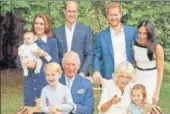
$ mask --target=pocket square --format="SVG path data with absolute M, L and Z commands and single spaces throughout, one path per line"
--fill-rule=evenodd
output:
M 84 89 L 79 89 L 78 91 L 77 89 L 77 94 L 84 94 Z

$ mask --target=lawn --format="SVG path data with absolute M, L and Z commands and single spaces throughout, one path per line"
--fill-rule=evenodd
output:
M 4 70 L 0 72 L 1 74 L 1 114 L 15 114 L 16 110 L 22 105 L 23 105 L 23 92 L 22 94 L 23 89 L 22 87 L 23 81 L 22 83 L 23 78 L 21 73 L 19 70 L 15 69 L 10 69 L 8 70 Z M 164 113 L 165 114 L 170 114 L 170 103 L 168 102 L 170 98 L 170 64 L 167 62 L 165 62 L 163 85 L 162 86 L 160 100 L 160 105 Z M 97 104 L 99 101 L 98 97 L 95 97 L 95 104 L 97 107 Z M 95 92 L 95 96 L 99 96 L 100 91 Z M 95 114 L 97 113 L 97 109 L 96 111 L 95 109 Z M 94 108 L 96 109 L 96 107 Z M 96 88 L 96 85 L 95 86 Z

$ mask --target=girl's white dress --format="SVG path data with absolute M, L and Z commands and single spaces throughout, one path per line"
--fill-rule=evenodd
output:
M 133 48 L 134 54 L 134 58 L 136 62 L 136 76 L 135 83 L 139 84 L 143 84 L 146 88 L 147 94 L 147 99 L 149 103 L 152 103 L 152 99 L 155 91 L 156 90 L 157 80 L 157 72 L 156 63 L 156 59 L 152 60 L 153 61 L 150 61 L 147 55 L 147 47 L 142 46 L 136 41 L 134 41 Z M 154 57 L 155 59 L 155 54 L 154 53 Z

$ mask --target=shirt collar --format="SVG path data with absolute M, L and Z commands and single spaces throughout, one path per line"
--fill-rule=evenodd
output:
M 74 31 L 76 24 L 76 22 L 74 22 L 72 26 L 71 32 L 72 31 Z M 70 31 L 70 30 L 67 25 L 68 24 L 65 24 L 65 28 Z
M 45 43 L 47 43 L 47 36 L 46 35 L 42 37 L 41 40 Z
M 71 78 L 68 78 L 65 74 L 66 81 L 69 80 L 72 82 L 74 81 L 75 77 L 75 76 L 70 79 Z
M 124 28 L 122 24 L 119 32 L 119 33 L 123 33 L 124 32 Z M 114 30 L 110 27 L 110 29 L 111 33 L 116 34 L 116 31 Z

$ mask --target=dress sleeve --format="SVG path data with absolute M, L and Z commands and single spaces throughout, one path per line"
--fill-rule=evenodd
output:
M 109 91 L 106 83 L 108 82 L 105 80 L 104 79 L 104 83 L 102 85 L 102 91 L 99 104 L 98 106 L 98 110 L 101 111 L 101 106 L 109 100 Z

